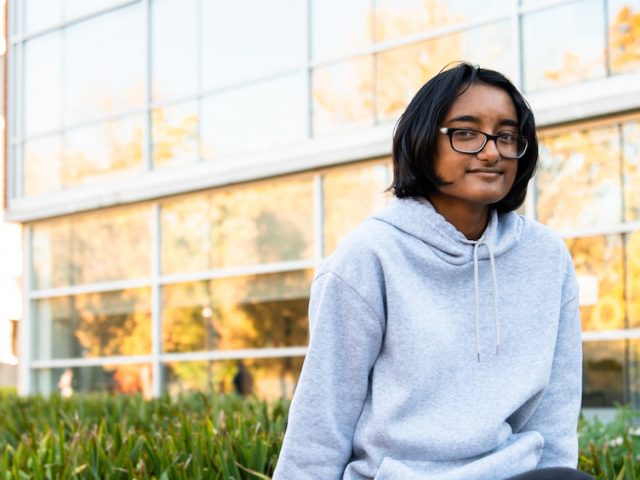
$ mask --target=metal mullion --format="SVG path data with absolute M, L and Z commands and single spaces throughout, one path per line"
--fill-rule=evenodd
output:
M 629 329 L 624 329 L 600 331 L 582 331 L 582 338 L 583 342 L 601 341 L 624 340 L 640 339 L 640 328 L 633 328 Z
M 28 298 L 31 300 L 51 298 L 54 297 L 69 296 L 88 293 L 104 293 L 139 288 L 149 287 L 152 281 L 151 277 L 138 279 L 126 280 L 88 284 L 77 285 L 65 287 L 35 290 L 28 293 Z
M 563 238 L 570 238 L 585 237 L 600 236 L 632 233 L 636 231 L 640 230 L 640 222 L 632 222 L 628 223 L 623 223 L 605 227 L 600 227 L 563 232 L 559 232 Z
M 203 110 L 202 106 L 203 96 L 202 76 L 203 48 L 202 21 L 203 23 L 202 6 L 202 0 L 197 0 L 197 7 L 196 42 L 197 55 L 196 68 L 196 94 L 195 98 L 196 102 L 196 113 L 198 118 L 196 135 L 197 139 L 197 158 L 198 162 L 204 161 L 202 134 L 202 120 Z
M 214 361 L 231 360 L 253 358 L 277 358 L 302 356 L 306 355 L 307 347 L 300 346 L 298 347 L 266 348 L 231 350 L 216 350 L 192 352 L 170 353 L 166 353 L 161 355 L 162 362 L 194 361 Z
M 161 287 L 159 280 L 161 269 L 161 227 L 160 223 L 161 217 L 160 205 L 156 202 L 152 208 L 152 217 L 151 221 L 152 235 L 151 269 L 152 271 L 151 304 L 151 320 L 152 324 L 151 328 L 152 350 L 151 366 L 152 372 L 152 396 L 158 397 L 162 394 L 163 380 L 163 376 L 161 360 L 162 322 L 162 308 Z
M 71 20 L 65 20 L 58 24 L 28 33 L 22 33 L 11 36 L 10 41 L 13 43 L 18 43 L 30 40 L 60 30 L 68 28 L 75 25 L 105 14 L 122 9 L 140 2 L 142 0 L 128 0 L 118 4 L 105 8 L 74 18 Z M 27 26 L 23 24 L 23 30 Z
M 513 47 L 512 53 L 512 60 L 515 66 L 515 77 L 511 79 L 518 87 L 523 92 L 523 66 L 524 64 L 522 60 L 523 56 L 522 52 L 521 29 L 520 17 L 518 9 L 519 0 L 511 0 L 511 7 L 510 24 L 511 34 L 511 43 Z
M 313 109 L 312 80 L 311 57 L 312 59 L 312 7 L 311 2 L 314 0 L 308 0 L 304 2 L 305 8 L 304 22 L 305 28 L 304 34 L 305 48 L 305 57 L 304 74 L 306 89 L 306 117 L 305 115 L 307 140 L 311 139 L 313 135 L 313 124 L 312 113 Z
M 527 14 L 549 9 L 567 4 L 580 2 L 582 0 L 539 0 L 533 4 L 527 5 L 523 5 L 519 7 L 520 14 Z
M 146 44 L 144 50 L 146 57 L 145 100 L 143 129 L 143 141 L 144 145 L 143 152 L 143 167 L 144 171 L 153 171 L 152 150 L 152 114 L 150 106 L 152 97 L 151 95 L 152 81 L 152 56 L 151 52 L 152 44 L 152 38 L 151 13 L 150 0 L 144 0 L 143 10 L 144 26 L 145 31 L 143 36 Z
M 28 293 L 32 284 L 31 255 L 31 226 L 25 226 L 22 231 L 23 265 L 23 281 L 22 285 L 23 299 L 23 313 L 19 328 L 19 337 L 18 390 L 20 395 L 28 395 L 32 393 L 33 386 L 31 369 L 32 353 L 32 330 L 33 314 L 32 305 Z
M 48 369 L 55 368 L 78 367 L 110 366 L 117 365 L 146 364 L 152 361 L 152 357 L 145 355 L 123 355 L 121 356 L 115 356 L 88 358 L 69 358 L 42 360 L 35 360 L 31 362 L 31 369 Z
M 247 267 L 234 267 L 204 271 L 189 273 L 185 273 L 161 275 L 158 282 L 162 285 L 177 283 L 193 282 L 213 279 L 229 278 L 250 275 L 254 275 L 290 272 L 313 268 L 316 263 L 315 259 L 310 260 L 300 260 L 249 266 Z
M 324 257 L 324 252 L 325 248 L 324 243 L 324 200 L 323 177 L 322 173 L 318 173 L 314 176 L 313 187 L 313 211 L 314 253 L 314 259 L 318 264 Z

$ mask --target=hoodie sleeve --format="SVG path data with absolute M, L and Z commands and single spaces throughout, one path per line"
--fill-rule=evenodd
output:
M 310 341 L 304 364 L 290 409 L 288 425 L 278 463 L 274 475 L 274 480 L 341 479 L 352 452 L 352 438 L 367 395 L 369 374 L 381 348 L 383 333 L 382 312 L 376 312 L 352 286 L 335 273 L 327 272 L 316 278 L 312 287 L 309 311 L 310 331 Z
M 571 258 L 566 251 L 569 263 L 563 293 L 564 302 L 561 307 L 553 361 L 549 383 L 538 405 L 521 430 L 536 430 L 544 437 L 544 446 L 538 468 L 565 466 L 575 468 L 578 460 L 577 426 L 581 403 L 582 377 L 582 351 L 581 324 L 577 286 Z

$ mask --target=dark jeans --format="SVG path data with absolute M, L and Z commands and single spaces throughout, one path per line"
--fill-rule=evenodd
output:
M 555 468 L 549 468 L 533 470 L 511 477 L 506 480 L 593 480 L 594 477 L 574 469 L 557 467 Z

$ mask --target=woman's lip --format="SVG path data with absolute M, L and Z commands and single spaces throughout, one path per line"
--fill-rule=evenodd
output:
M 470 173 L 479 174 L 501 174 L 502 172 L 498 170 L 484 169 L 476 169 L 475 170 L 471 170 L 467 171 Z

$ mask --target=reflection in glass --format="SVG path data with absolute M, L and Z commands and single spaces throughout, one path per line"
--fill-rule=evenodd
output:
M 315 69 L 312 74 L 313 120 L 313 132 L 315 136 L 342 130 L 346 128 L 366 126 L 374 124 L 373 99 L 373 56 L 368 56 L 341 63 Z
M 479 20 L 495 15 L 509 15 L 508 9 L 502 0 L 492 0 L 480 2 L 473 0 L 376 0 L 376 16 L 375 21 L 377 42 L 391 40 L 436 29 L 453 24 Z M 454 54 L 451 54 L 446 62 L 442 63 L 438 70 L 452 59 L 462 60 Z
M 624 204 L 625 208 L 624 217 L 625 221 L 640 221 L 640 121 L 625 122 L 622 127 L 623 137 L 623 152 Z
M 291 272 L 228 278 L 166 286 L 163 290 L 163 352 L 181 352 L 303 346 L 307 344 L 307 316 L 309 289 L 312 276 L 312 271 Z
M 32 249 L 34 285 L 36 289 L 43 289 L 98 282 L 148 277 L 150 273 L 150 208 L 146 207 L 123 208 L 86 214 L 35 224 L 32 229 Z
M 151 354 L 151 340 L 150 289 L 136 289 L 112 292 L 81 294 L 70 297 L 60 297 L 35 301 L 33 310 L 35 314 L 34 356 L 35 360 L 45 360 L 65 358 L 90 358 L 106 356 L 133 355 Z
M 61 125 L 62 115 L 62 102 L 61 98 L 62 86 L 61 60 L 62 50 L 62 37 L 58 31 L 44 36 L 35 38 L 25 43 L 24 72 L 24 115 L 23 113 L 25 135 L 32 135 L 36 133 L 58 129 Z
M 300 65 L 304 62 L 306 53 L 304 37 L 305 31 L 305 2 L 298 0 L 246 0 L 239 2 L 214 0 L 203 2 L 201 19 L 202 51 L 201 63 L 204 89 L 225 85 L 247 79 L 266 72 L 273 72 Z
M 604 55 L 605 49 L 605 32 L 603 4 L 602 0 L 585 0 L 563 4 L 559 6 L 524 15 L 522 19 L 524 86 L 527 91 L 534 91 L 606 76 L 606 71 Z M 540 32 L 548 33 L 540 36 Z
M 186 197 L 163 203 L 161 216 L 162 242 L 162 270 L 164 274 L 192 271 L 202 271 L 219 268 L 252 265 L 313 258 L 313 187 L 310 177 L 299 177 L 284 180 L 255 183 Z
M 384 207 L 391 198 L 391 194 L 385 191 L 391 182 L 390 163 L 375 162 L 351 167 L 344 167 L 327 172 L 323 177 L 324 221 L 324 243 L 325 255 L 328 255 L 334 251 L 341 238 L 368 216 Z
M 76 393 L 105 392 L 121 394 L 139 394 L 148 399 L 152 396 L 151 369 L 149 364 L 133 365 L 117 365 L 44 369 L 38 369 L 34 371 L 35 394 L 46 395 L 57 393 L 64 397 L 69 397 Z
M 62 21 L 63 0 L 23 0 L 20 2 L 14 2 L 16 7 L 22 7 L 21 11 L 24 15 L 24 24 L 26 33 L 32 32 L 60 24 Z
M 608 0 L 609 36 L 608 34 L 609 52 L 609 60 L 610 68 L 612 73 L 622 73 L 640 70 L 640 0 Z
M 617 127 L 601 127 L 592 129 L 574 130 L 541 138 L 540 162 L 537 177 L 537 212 L 540 221 L 558 230 L 566 230 L 614 225 L 621 222 L 622 210 L 622 194 L 620 165 L 621 159 L 619 131 Z
M 175 105 L 155 108 L 152 112 L 153 164 L 155 168 L 173 165 L 180 165 L 196 161 L 198 157 L 198 125 L 199 119 L 196 101 Z
M 584 342 L 583 347 L 583 390 L 582 407 L 614 407 L 616 403 L 625 403 L 625 357 L 626 341 L 598 341 L 596 342 Z
M 95 183 L 109 179 L 126 176 L 143 170 L 143 142 L 144 120 L 141 115 L 138 115 L 90 126 L 72 129 L 65 134 L 64 145 L 64 165 L 62 171 L 62 187 L 68 187 L 81 184 Z
M 145 54 L 144 28 L 140 28 L 144 23 L 142 2 L 75 24 L 65 31 L 65 52 L 64 63 L 65 71 L 64 94 L 65 124 L 74 124 L 82 121 L 139 107 L 144 103 Z
M 347 2 L 340 0 L 311 0 L 311 50 L 313 59 L 333 57 L 348 52 L 364 48 L 372 43 L 372 23 L 371 0 L 351 0 Z M 335 12 L 340 12 L 339 16 Z
M 401 114 L 420 87 L 450 62 L 452 58 L 477 64 L 482 67 L 496 69 L 508 75 L 513 72 L 515 66 L 511 64 L 510 40 L 510 25 L 508 21 L 495 24 L 485 25 L 480 28 L 435 38 L 431 40 L 395 49 L 379 54 L 377 61 L 377 93 L 376 97 L 378 119 L 387 120 L 394 120 Z M 474 4 L 484 6 L 484 3 L 474 2 Z
M 300 142 L 307 137 L 307 113 L 306 108 L 307 96 L 305 79 L 302 74 L 295 74 L 231 90 L 205 98 L 202 102 L 202 146 L 204 159 L 209 160 L 240 153 L 263 151 L 279 146 Z
M 253 395 L 264 400 L 271 401 L 283 398 L 291 398 L 303 364 L 303 357 L 283 357 L 279 358 L 249 358 L 241 360 L 175 362 L 165 364 L 165 390 L 172 396 L 191 391 L 226 393 L 238 393 L 246 395 Z M 244 377 L 244 381 L 239 381 L 239 373 Z
M 197 35 L 197 23 L 198 16 L 196 0 L 154 0 L 151 5 L 152 11 L 152 95 L 155 100 L 184 96 L 195 93 L 197 89 L 197 54 L 198 50 Z
M 56 191 L 63 188 L 62 179 L 63 175 L 62 162 L 62 138 L 58 135 L 47 137 L 43 137 L 29 141 L 24 144 L 23 156 L 24 170 L 24 192 L 26 196 L 36 196 Z
M 629 327 L 634 328 L 640 327 L 640 230 L 626 236 L 626 257 L 625 255 L 626 264 L 627 307 Z
M 566 242 L 572 256 L 577 274 L 584 285 L 594 285 L 590 292 L 585 288 L 581 288 L 581 306 L 582 330 L 612 330 L 625 328 L 625 316 L 624 267 L 622 239 L 620 235 L 611 235 L 571 239 L 567 239 Z

